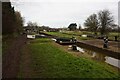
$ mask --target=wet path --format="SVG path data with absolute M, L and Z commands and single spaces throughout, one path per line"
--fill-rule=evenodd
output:
M 21 53 L 21 49 L 23 46 L 24 45 L 25 45 L 27 40 L 26 35 L 21 35 L 20 37 L 16 38 L 13 42 L 10 47 L 7 47 L 9 48 L 5 51 L 3 51 L 2 60 L 2 78 L 17 78 L 17 77 L 19 70 L 20 59 Z
M 108 46 L 108 50 L 109 50 L 120 53 L 120 42 L 110 41 L 108 43 L 109 48 Z M 104 44 L 103 40 L 96 39 L 94 40 L 89 40 L 83 41 L 86 43 L 91 45 L 95 45 L 97 47 L 103 48 L 103 42 Z
M 21 59 L 20 65 L 20 69 L 18 79 L 19 77 L 22 78 L 31 78 L 32 76 L 33 73 L 34 75 L 34 72 L 31 65 L 32 65 L 31 57 L 30 50 L 27 45 L 25 45 L 22 50 Z M 27 43 L 28 45 L 29 40 Z

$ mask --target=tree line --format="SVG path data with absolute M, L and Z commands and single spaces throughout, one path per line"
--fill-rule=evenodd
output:
M 105 35 L 109 33 L 108 32 L 112 31 L 110 32 L 116 32 L 120 31 L 120 27 L 117 26 L 119 25 L 114 24 L 114 18 L 112 14 L 109 10 L 105 9 L 107 10 L 102 10 L 97 13 L 99 14 L 95 14 L 95 13 L 90 15 L 85 21 L 84 24 L 85 29 L 83 30 L 94 32 L 94 33 L 96 36 L 98 31 L 99 33 L 100 31 L 101 35 Z M 69 30 L 77 30 L 77 24 L 76 23 L 72 23 L 68 26 Z M 81 30 L 81 25 L 79 25 L 79 30 Z
M 101 35 L 105 35 L 109 33 L 108 32 L 112 31 L 114 29 L 115 30 L 116 29 L 117 31 L 118 27 L 118 26 L 114 24 L 114 18 L 112 14 L 109 10 L 102 10 L 97 13 L 99 14 L 93 14 L 91 15 L 86 19 L 84 24 L 87 30 L 90 31 L 94 32 L 94 34 L 97 34 L 98 30 L 101 34 Z
M 11 34 L 17 33 L 15 34 L 20 34 L 21 33 L 23 29 L 22 30 L 24 22 L 24 18 L 22 17 L 20 12 L 16 11 L 15 11 L 14 7 L 11 6 L 11 2 L 2 2 L 2 34 L 4 35 L 9 34 L 13 35 Z

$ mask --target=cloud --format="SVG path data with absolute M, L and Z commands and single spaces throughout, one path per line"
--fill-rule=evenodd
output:
M 46 25 L 52 27 L 61 27 L 65 26 L 67 27 L 70 23 L 75 22 L 82 25 L 87 17 L 93 13 L 97 13 L 99 10 L 108 9 L 112 12 L 115 18 L 116 23 L 117 22 L 118 12 L 117 0 L 114 1 L 116 2 L 112 2 L 114 0 L 110 0 L 111 2 L 105 2 L 102 0 L 96 0 L 99 2 L 97 2 L 93 0 L 92 1 L 94 2 L 81 2 L 83 1 L 79 2 L 77 1 L 72 2 L 73 0 L 69 2 L 64 2 L 63 0 L 60 2 L 55 2 L 59 0 L 54 1 L 54 0 L 50 1 L 52 0 L 44 0 L 46 1 L 36 2 L 24 2 L 16 3 L 12 4 L 14 5 L 16 10 L 20 11 L 25 18 L 27 24 L 28 21 L 34 21 L 41 25 Z
M 120 0 L 10 0 L 13 2 L 118 2 Z M 1 0 L 4 1 L 10 1 L 8 0 Z

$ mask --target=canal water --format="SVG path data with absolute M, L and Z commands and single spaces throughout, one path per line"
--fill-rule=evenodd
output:
M 108 63 L 108 64 L 118 68 L 120 69 L 120 60 L 112 57 L 105 54 L 104 54 L 90 50 L 80 47 L 77 46 L 77 50 L 82 53 L 85 54 L 89 55 L 92 59 L 103 62 Z M 71 46 L 72 47 L 72 45 L 69 45 L 68 48 L 69 50 Z M 73 48 L 71 48 L 71 49 L 72 49 Z

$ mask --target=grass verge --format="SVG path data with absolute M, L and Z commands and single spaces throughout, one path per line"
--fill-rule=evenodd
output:
M 33 69 L 35 74 L 33 74 L 31 75 L 35 78 L 118 78 L 119 76 L 117 72 L 115 71 L 110 67 L 106 65 L 101 65 L 101 64 L 89 59 L 83 58 L 77 58 L 70 54 L 69 54 L 63 50 L 62 50 L 58 48 L 53 45 L 52 46 L 52 41 L 49 39 L 35 39 L 37 40 L 33 40 L 28 46 L 31 51 L 30 52 L 32 60 L 32 64 L 31 65 Z

